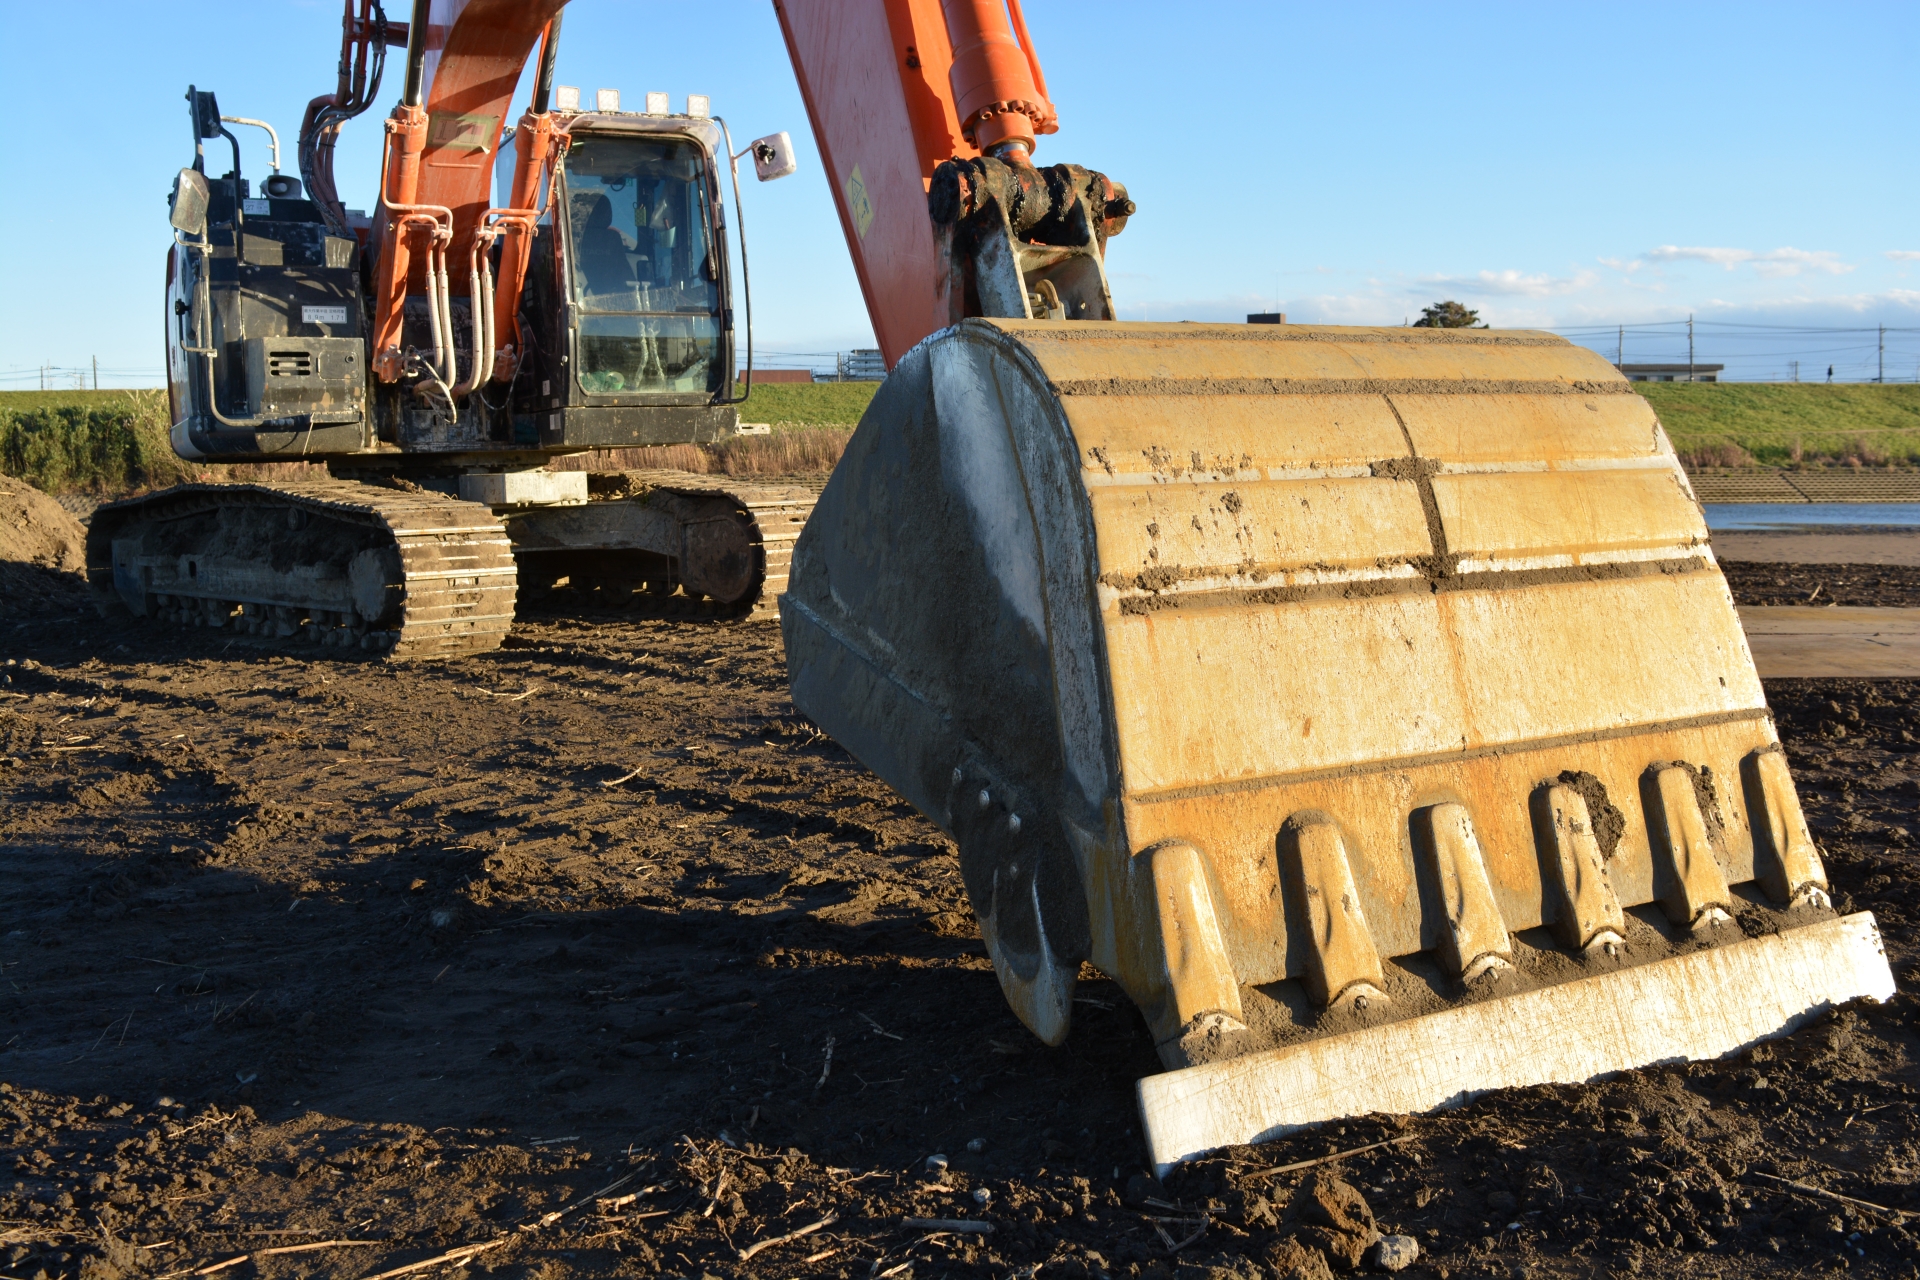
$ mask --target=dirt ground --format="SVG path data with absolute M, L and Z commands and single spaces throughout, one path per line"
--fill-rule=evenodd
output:
M 1920 567 L 1894 564 L 1882 565 L 1774 563 L 1722 561 L 1721 567 L 1742 606 L 1785 606 L 1814 605 L 1912 607 L 1920 602 Z
M 0 1275 L 11 1277 L 504 1275 L 508 1277 L 1309 1276 L 1346 1268 L 1375 1230 L 1413 1238 L 1418 1276 L 1786 1276 L 1821 1270 L 1916 1275 L 1919 1156 L 1917 1007 L 1915 682 L 1781 681 L 1768 687 L 1842 906 L 1877 913 L 1904 992 L 1728 1062 L 1649 1069 L 1591 1086 L 1505 1091 L 1439 1117 L 1373 1117 L 1214 1157 L 1154 1185 L 1141 1169 L 1131 1084 L 1158 1066 L 1139 1017 L 1108 981 L 1084 980 L 1070 1042 L 1042 1049 L 1007 1012 L 975 932 L 949 842 L 790 708 L 776 626 L 536 615 L 497 654 L 433 666 L 297 658 L 216 632 L 116 628 L 94 618 L 70 576 L 24 568 L 0 608 L 0 1143 Z M 1376 1143 L 1375 1150 L 1290 1173 L 1259 1171 Z M 907 1219 L 959 1220 L 989 1231 L 909 1227 Z

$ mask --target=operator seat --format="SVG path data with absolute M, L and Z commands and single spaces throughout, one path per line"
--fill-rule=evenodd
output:
M 574 246 L 580 276 L 586 293 L 593 295 L 632 295 L 636 282 L 628 248 L 622 236 L 612 226 L 612 205 L 605 194 L 593 196 L 584 221 L 578 224 Z

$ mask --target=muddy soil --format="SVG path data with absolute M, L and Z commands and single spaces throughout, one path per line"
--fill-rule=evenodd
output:
M 1720 565 L 1740 605 L 1754 606 L 1835 605 L 1841 606 L 1920 607 L 1920 567 L 1905 565 L 1810 564 L 1725 561 Z
M 1410 1238 L 1417 1276 L 1784 1276 L 1829 1269 L 1912 1276 L 1920 1245 L 1902 1210 L 1920 1213 L 1915 1003 L 1855 1008 L 1733 1062 L 1649 1069 L 1598 1085 L 1506 1091 L 1439 1117 L 1354 1120 L 1255 1149 L 1234 1149 L 1155 1184 L 1141 1170 L 1131 1083 L 1158 1065 L 1139 1018 L 1111 984 L 1087 972 L 1068 1044 L 1044 1050 L 1007 1013 L 966 906 L 952 846 L 789 706 L 776 627 L 544 614 L 488 657 L 406 666 L 297 658 L 213 631 L 122 630 L 91 618 L 69 578 L 34 603 L 0 603 L 0 1154 L 0 1274 L 17 1277 L 354 1277 L 419 1275 L 775 1277 L 1319 1275 L 1361 1259 L 1376 1231 Z M 1914 829 L 1920 818 L 1911 682 L 1779 681 L 1769 686 L 1842 907 L 1877 912 L 1905 991 L 1919 978 Z M 1304 1170 L 1260 1171 L 1384 1141 L 1388 1145 Z

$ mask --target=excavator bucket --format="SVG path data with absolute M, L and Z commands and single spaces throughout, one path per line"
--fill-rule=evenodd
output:
M 1855 997 L 1887 998 L 1894 983 L 1870 915 L 1837 916 L 1735 611 L 1688 483 L 1651 409 L 1603 358 L 1554 336 L 1532 332 L 968 320 L 917 345 L 883 384 L 799 541 L 782 615 L 796 705 L 955 839 L 967 888 L 1002 987 L 1018 1016 L 1048 1044 L 1064 1039 L 1083 961 L 1112 977 L 1140 1007 L 1168 1071 L 1139 1083 L 1145 1135 L 1157 1166 L 1353 1113 L 1426 1111 L 1495 1087 L 1588 1078 L 1654 1061 L 1726 1055 Z

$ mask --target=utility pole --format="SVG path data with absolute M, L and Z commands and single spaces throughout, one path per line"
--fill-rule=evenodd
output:
M 1687 324 L 1689 353 L 1687 382 L 1695 382 L 1695 358 L 1694 335 L 1694 323 L 1692 314 L 1690 313 Z
M 1790 362 L 1792 371 L 1791 381 L 1797 384 L 1800 381 L 1799 370 L 1800 363 L 1797 359 Z
M 1619 327 L 1617 338 L 1617 353 L 1616 366 L 1623 365 L 1624 361 L 1624 324 Z
M 1885 380 L 1884 373 L 1884 343 L 1885 327 L 1883 322 L 1879 325 L 1878 348 L 1878 370 L 1876 382 L 1883 384 Z
M 96 355 L 92 357 L 93 383 L 93 390 L 97 392 L 99 389 L 98 359 Z

